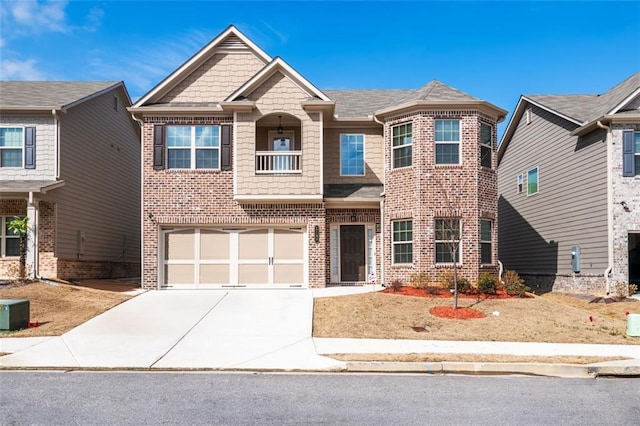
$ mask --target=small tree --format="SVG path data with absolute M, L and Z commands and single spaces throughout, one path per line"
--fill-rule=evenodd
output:
M 454 309 L 458 308 L 458 269 L 459 249 L 461 236 L 460 231 L 460 218 L 440 218 L 436 220 L 435 239 L 443 244 L 445 250 L 439 252 L 436 248 L 436 256 L 440 257 L 440 261 L 453 263 L 453 278 L 454 300 Z
M 27 237 L 29 229 L 28 224 L 28 217 L 15 217 L 8 222 L 7 227 L 8 230 L 18 236 L 20 240 L 19 245 L 20 245 L 19 274 L 19 280 L 26 280 L 26 265 Z

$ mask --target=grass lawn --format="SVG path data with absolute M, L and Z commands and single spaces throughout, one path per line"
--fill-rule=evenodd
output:
M 54 286 L 42 283 L 33 283 L 10 288 L 0 288 L 0 299 L 28 299 L 30 303 L 30 318 L 32 322 L 38 321 L 39 326 L 18 331 L 0 333 L 0 337 L 20 337 L 53 336 L 60 335 L 130 298 L 131 296 L 116 292 L 106 291 L 64 284 Z
M 586 300 L 572 296 L 552 293 L 521 299 L 459 299 L 458 307 L 471 307 L 486 314 L 484 318 L 463 320 L 439 318 L 429 313 L 430 308 L 437 306 L 452 306 L 452 299 L 407 296 L 390 293 L 377 292 L 339 297 L 315 298 L 313 329 L 313 337 L 371 338 L 478 341 L 500 341 L 615 344 L 640 344 L 640 338 L 626 336 L 626 312 L 640 314 L 640 302 L 636 300 L 612 303 L 590 303 Z M 414 327 L 425 328 L 423 332 L 414 331 Z

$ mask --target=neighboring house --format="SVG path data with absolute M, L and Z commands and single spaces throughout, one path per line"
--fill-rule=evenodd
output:
M 514 269 L 524 276 L 530 286 L 561 291 L 597 294 L 615 294 L 618 283 L 640 283 L 640 72 L 600 95 L 527 95 L 521 97 L 499 147 L 498 162 L 499 218 L 499 257 L 506 269 Z M 622 292 L 628 291 L 628 285 L 619 285 Z
M 30 276 L 65 279 L 96 277 L 139 276 L 140 262 L 140 127 L 126 109 L 132 104 L 123 82 L 61 82 L 1 81 L 0 86 L 0 277 L 9 278 L 19 261 L 19 241 L 7 228 L 7 222 L 17 216 L 28 216 L 30 228 L 26 257 Z
M 497 272 L 496 230 L 497 196 L 495 161 L 496 123 L 504 118 L 506 111 L 434 80 L 419 90 L 320 90 L 279 57 L 273 59 L 232 25 L 129 108 L 133 115 L 143 122 L 143 284 L 144 288 L 271 287 L 322 287 L 328 285 L 354 285 L 401 280 L 408 285 L 411 275 L 422 271 L 434 276 L 443 268 L 452 268 L 453 258 L 447 247 L 449 233 L 443 227 L 449 218 L 461 229 L 460 274 L 473 281 L 482 270 Z

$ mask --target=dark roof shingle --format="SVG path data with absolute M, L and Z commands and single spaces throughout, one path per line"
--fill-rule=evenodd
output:
M 96 82 L 74 81 L 0 81 L 0 107 L 7 108 L 15 107 L 16 108 L 34 107 L 53 108 L 60 108 L 66 106 L 91 95 L 119 84 L 119 82 Z

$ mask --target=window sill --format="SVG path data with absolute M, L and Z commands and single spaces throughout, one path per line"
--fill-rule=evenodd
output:
M 157 171 L 159 171 L 174 174 L 217 174 L 222 172 L 222 170 L 220 169 L 164 169 L 160 170 Z

